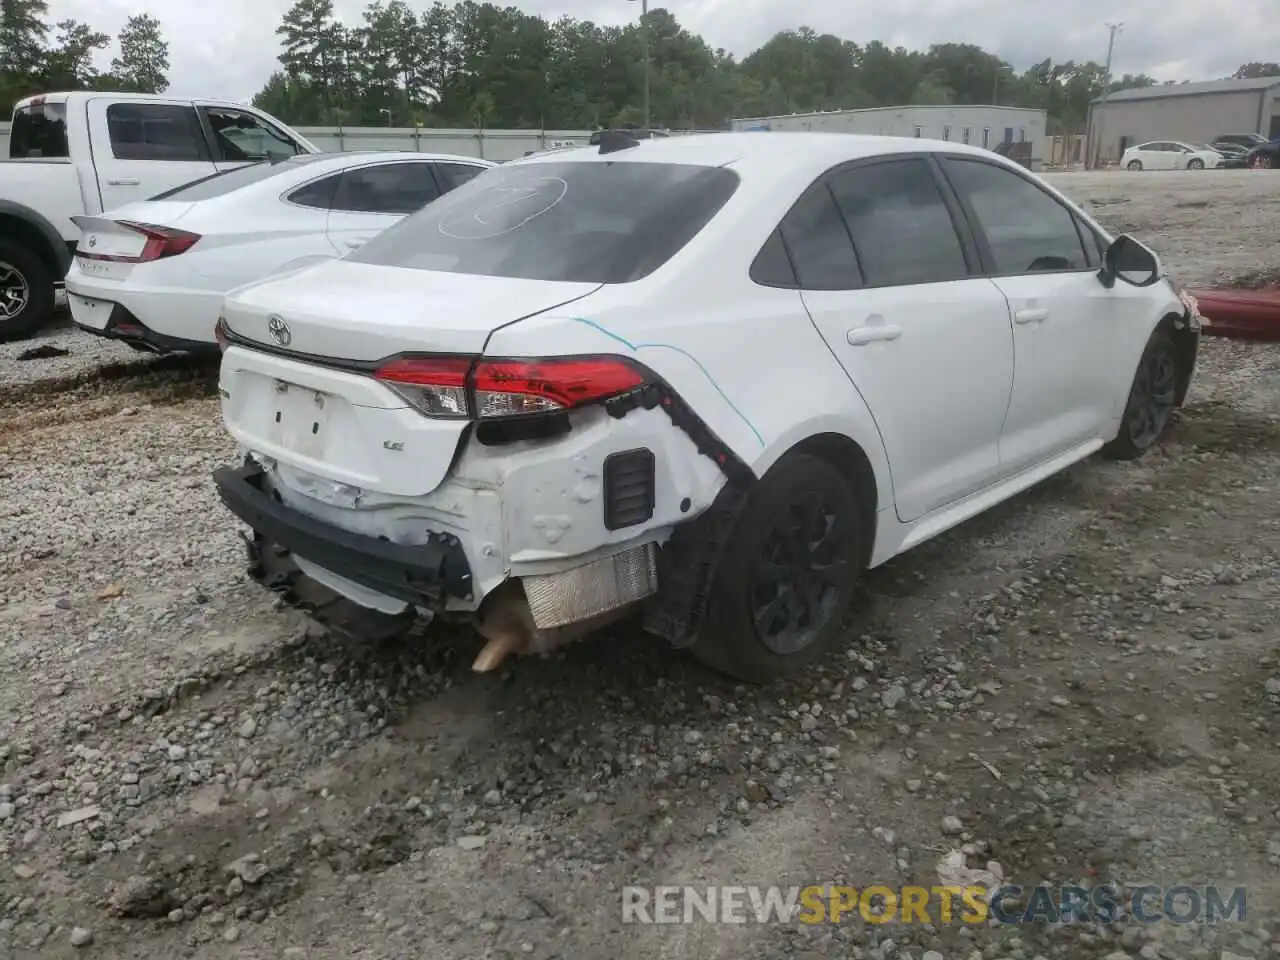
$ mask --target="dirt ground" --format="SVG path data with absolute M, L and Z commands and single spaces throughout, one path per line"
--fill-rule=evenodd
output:
M 188 363 L 156 362 L 61 328 L 0 354 L 0 957 L 218 958 L 507 958 L 607 960 L 818 958 L 985 960 L 1280 957 L 1280 650 L 1276 642 L 1280 587 L 1280 350 L 1207 340 L 1191 398 L 1160 448 L 1134 465 L 1090 461 L 870 574 L 842 651 L 806 676 L 773 688 L 738 687 L 630 628 L 482 677 L 468 672 L 478 641 L 459 634 L 362 647 L 321 636 L 245 580 L 237 528 L 217 503 L 207 473 L 234 456 L 218 420 L 213 370 Z M 938 884 L 937 861 L 954 848 L 1013 883 L 1247 886 L 1246 922 L 1216 926 L 757 924 L 623 925 L 620 892 L 625 884 Z M 1192 286 L 1280 267 L 1280 176 L 1247 172 L 1065 175 L 1051 178 L 1113 228 L 1155 245 L 1176 276 Z M 64 356 L 18 361 L 20 352 L 42 344 L 70 351 Z

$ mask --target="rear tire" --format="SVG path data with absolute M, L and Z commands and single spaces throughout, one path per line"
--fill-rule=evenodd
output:
M 1128 171 L 1138 172 L 1142 170 L 1143 168 L 1142 162 L 1138 160 L 1131 160 L 1127 166 Z
M 8 342 L 27 338 L 46 325 L 52 317 L 55 304 L 54 279 L 46 265 L 25 246 L 13 240 L 0 238 L 0 342 Z
M 1203 170 L 1205 167 L 1204 161 L 1197 158 L 1188 161 L 1188 170 Z
M 760 480 L 748 498 L 724 546 L 723 558 L 711 583 L 706 617 L 691 652 L 702 662 L 733 677 L 752 683 L 764 683 L 781 678 L 809 666 L 826 653 L 838 636 L 864 563 L 866 536 L 864 513 L 854 486 L 834 465 L 818 456 L 796 454 L 781 461 Z
M 1104 455 L 1117 460 L 1134 460 L 1142 456 L 1156 444 L 1166 427 L 1176 403 L 1178 375 L 1178 351 L 1172 338 L 1165 330 L 1157 330 L 1150 339 L 1138 365 L 1117 436 L 1103 448 Z

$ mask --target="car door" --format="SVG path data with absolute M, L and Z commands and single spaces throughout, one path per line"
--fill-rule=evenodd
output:
M 343 255 L 355 249 L 408 214 L 415 212 L 439 196 L 440 192 L 429 160 L 405 160 L 346 169 L 340 176 L 328 223 L 328 236 Z
M 213 160 L 219 170 L 232 169 L 245 163 L 282 160 L 306 151 L 294 139 L 253 112 L 219 105 L 197 105 L 197 111 L 213 149 Z
M 100 198 L 104 212 L 139 201 L 216 172 L 195 108 L 190 101 L 170 100 L 123 101 L 102 97 L 89 100 L 87 110 Z
M 1170 142 L 1160 142 L 1158 154 L 1159 169 L 1166 170 L 1180 169 L 1183 164 L 1182 160 L 1183 156 L 1181 148 L 1177 144 Z
M 833 171 L 810 188 L 783 222 L 780 234 L 794 261 L 804 303 L 812 321 L 872 412 L 888 453 L 898 518 L 907 523 L 992 483 L 999 471 L 998 442 L 1013 376 L 1012 333 L 1006 298 L 988 281 L 970 276 L 977 257 L 969 238 L 958 229 L 959 211 L 944 200 L 932 162 L 918 155 L 854 164 Z
M 1097 279 L 1101 256 L 1098 239 L 1082 218 L 1028 175 L 981 158 L 945 157 L 943 167 L 973 228 L 985 272 L 1006 297 L 1013 320 L 1015 368 L 1009 406 L 1000 441 L 1000 456 L 1003 472 L 1013 474 L 1087 442 L 1108 436 L 1115 408 L 1115 384 L 1128 382 L 1128 374 L 1116 367 L 1123 362 L 1126 323 L 1148 308 L 1140 291 L 1120 284 L 1109 290 Z

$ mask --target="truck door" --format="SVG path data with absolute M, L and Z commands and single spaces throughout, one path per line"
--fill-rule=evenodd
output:
M 119 100 L 105 96 L 88 101 L 88 122 L 94 162 L 103 210 L 108 211 L 128 203 L 140 201 L 193 180 L 216 173 L 216 169 L 194 105 L 188 101 L 155 99 L 139 100 Z

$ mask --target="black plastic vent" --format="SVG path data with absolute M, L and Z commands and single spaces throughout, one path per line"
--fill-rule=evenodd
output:
M 603 470 L 604 520 L 606 528 L 612 531 L 644 523 L 653 516 L 655 501 L 655 456 L 648 448 L 613 453 L 606 457 Z

